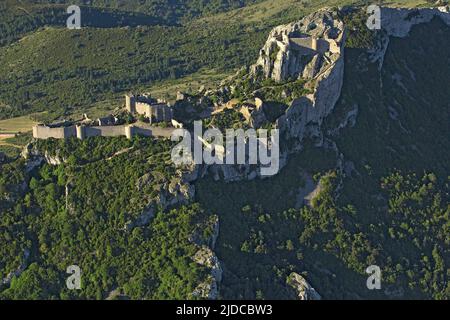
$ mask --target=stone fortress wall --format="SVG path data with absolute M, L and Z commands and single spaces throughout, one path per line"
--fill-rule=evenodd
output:
M 164 102 L 154 100 L 146 96 L 125 95 L 125 106 L 127 111 L 133 114 L 139 114 L 149 118 L 150 124 L 139 122 L 135 124 L 127 125 L 101 125 L 103 122 L 110 123 L 101 119 L 97 121 L 100 125 L 96 126 L 89 126 L 78 123 L 69 126 L 61 124 L 57 125 L 47 125 L 39 124 L 33 127 L 33 137 L 36 139 L 47 139 L 51 138 L 58 139 L 66 139 L 75 137 L 81 140 L 90 137 L 101 136 L 108 137 L 125 136 L 130 139 L 134 135 L 149 136 L 153 137 L 170 138 L 172 133 L 176 129 L 173 127 L 164 128 L 150 125 L 152 121 L 157 122 L 174 122 L 172 118 L 173 112 L 171 106 Z M 175 121 L 175 127 L 182 127 L 181 124 Z
M 68 138 L 72 136 L 76 135 L 75 129 L 74 131 L 73 128 L 67 128 L 63 127 L 59 128 L 54 128 L 42 125 L 37 125 L 33 127 L 33 137 L 39 139 L 49 139 L 47 138 L 63 139 Z
M 135 135 L 164 138 L 170 138 L 172 133 L 176 128 L 164 128 L 152 126 L 144 123 L 140 123 L 135 125 L 100 126 L 91 126 L 75 125 L 67 127 L 60 127 L 54 128 L 44 125 L 36 125 L 33 129 L 33 137 L 36 139 L 47 139 L 51 138 L 58 139 L 67 139 L 73 137 L 75 137 L 81 140 L 85 139 L 85 138 L 98 136 L 111 137 L 124 136 L 130 139 Z

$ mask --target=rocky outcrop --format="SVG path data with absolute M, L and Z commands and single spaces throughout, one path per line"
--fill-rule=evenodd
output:
M 298 151 L 301 147 L 301 143 L 306 135 L 307 125 L 315 124 L 320 128 L 324 118 L 331 113 L 339 98 L 343 84 L 344 62 L 342 55 L 337 60 L 315 79 L 316 85 L 314 93 L 294 100 L 284 115 L 277 120 L 277 126 L 280 130 L 280 134 L 286 141 L 293 140 L 295 144 L 290 151 Z
M 45 162 L 51 165 L 59 165 L 65 162 L 65 159 L 64 159 L 58 155 L 52 155 L 47 151 L 43 152 L 37 148 L 36 144 L 30 143 L 24 147 L 21 154 L 22 158 L 27 159 L 27 164 L 26 171 L 29 172 L 33 170 L 37 167 L 41 165 Z
M 183 119 L 183 122 L 189 122 L 195 119 L 201 119 L 210 117 L 213 110 L 213 102 L 211 101 L 210 92 L 208 91 L 200 91 L 194 95 L 178 92 L 177 95 L 177 99 L 173 107 L 174 113 L 174 119 L 178 121 L 179 120 Z
M 340 19 L 337 11 L 323 9 L 306 17 L 299 21 L 294 23 L 277 27 L 272 30 L 266 43 L 261 51 L 257 63 L 250 68 L 255 75 L 262 72 L 264 76 L 279 82 L 294 79 L 308 80 L 312 93 L 294 100 L 284 114 L 275 122 L 280 131 L 280 137 L 286 141 L 291 141 L 288 153 L 300 150 L 303 138 L 313 131 L 316 135 L 324 118 L 331 113 L 340 96 L 343 83 L 344 65 L 344 51 L 345 35 L 344 24 Z M 308 126 L 315 129 L 308 132 Z
M 218 216 L 211 216 L 206 225 L 199 225 L 196 231 L 191 237 L 190 241 L 197 245 L 199 249 L 192 259 L 197 263 L 209 269 L 210 271 L 205 280 L 200 283 L 192 293 L 193 296 L 205 299 L 218 299 L 219 285 L 222 280 L 223 270 L 219 260 L 213 251 L 219 234 L 219 220 Z M 210 235 L 205 239 L 202 232 L 206 229 L 210 231 Z
M 200 283 L 194 291 L 193 296 L 199 297 L 207 299 L 217 299 L 219 290 L 218 286 L 222 279 L 223 270 L 218 259 L 213 252 L 209 247 L 203 246 L 195 255 L 193 259 L 195 262 L 210 269 L 210 273 L 204 281 Z
M 159 188 L 159 192 L 156 198 L 151 200 L 149 204 L 145 207 L 140 215 L 136 218 L 127 222 L 124 227 L 125 230 L 130 231 L 134 228 L 143 226 L 149 224 L 155 215 L 158 207 L 164 210 L 179 205 L 186 204 L 194 198 L 195 194 L 195 186 L 190 183 L 197 179 L 199 175 L 200 166 L 192 165 L 192 166 L 177 170 L 175 175 L 172 177 L 170 181 L 160 181 L 161 185 Z M 144 191 L 146 187 L 159 178 L 148 172 L 138 179 L 136 183 L 136 189 L 139 191 Z
M 294 273 L 291 273 L 287 280 L 287 284 L 293 288 L 296 292 L 299 300 L 321 300 L 321 297 L 319 293 L 307 282 L 305 278 L 297 273 L 293 272 Z
M 290 79 L 307 78 L 313 78 L 325 68 L 331 64 L 341 55 L 341 50 L 344 38 L 344 24 L 338 17 L 338 12 L 327 9 L 323 9 L 308 16 L 297 22 L 286 25 L 278 26 L 272 30 L 263 48 L 261 49 L 259 57 L 255 65 L 251 68 L 254 75 L 262 72 L 265 78 L 270 78 L 278 82 Z
M 320 127 L 323 120 L 332 110 L 340 95 L 343 79 L 344 64 L 343 57 L 343 49 L 345 37 L 343 21 L 339 20 L 337 11 L 321 10 L 295 23 L 277 27 L 271 33 L 264 47 L 256 64 L 248 69 L 242 69 L 233 77 L 224 82 L 220 88 L 214 91 L 214 102 L 221 101 L 220 106 L 215 109 L 214 113 L 233 108 L 237 105 L 237 109 L 243 116 L 250 127 L 254 129 L 273 127 L 280 129 L 280 138 L 284 141 L 295 141 L 292 148 L 280 154 L 278 168 L 282 168 L 286 164 L 289 153 L 300 150 L 304 136 L 313 137 L 318 146 L 322 144 L 323 136 Z M 262 69 L 264 77 L 277 81 L 286 81 L 295 86 L 295 79 L 307 79 L 311 94 L 294 100 L 289 107 L 275 101 L 264 101 L 259 97 L 264 95 L 263 88 L 257 85 L 262 81 L 260 72 Z M 216 180 L 224 180 L 228 182 L 254 179 L 258 177 L 264 178 L 262 167 L 258 165 L 251 165 L 245 160 L 245 164 L 233 165 L 214 164 L 201 166 L 199 178 L 209 173 Z M 228 94 L 237 88 L 240 80 L 245 79 L 256 85 L 257 89 L 248 95 L 248 99 L 241 104 L 232 103 Z M 187 103 L 186 111 L 193 102 L 188 97 L 180 95 L 179 102 Z M 289 94 L 284 90 L 284 99 L 290 98 L 294 89 L 288 88 Z M 277 59 L 272 62 L 269 58 L 278 55 Z M 248 150 L 246 150 L 247 160 L 248 160 Z
M 283 151 L 287 154 L 301 150 L 304 138 L 312 138 L 316 145 L 323 145 L 323 135 L 321 127 L 323 121 L 333 110 L 340 96 L 344 77 L 344 57 L 345 35 L 344 25 L 336 11 L 324 9 L 310 15 L 297 22 L 277 27 L 273 29 L 260 53 L 257 63 L 251 67 L 252 73 L 256 75 L 261 74 L 265 77 L 280 82 L 295 79 L 309 80 L 308 84 L 313 92 L 294 100 L 284 114 L 276 120 L 276 125 L 280 132 L 280 136 L 287 146 Z M 378 63 L 382 67 L 385 53 L 389 44 L 390 37 L 404 37 L 408 35 L 412 27 L 417 24 L 430 22 L 434 18 L 439 17 L 449 26 L 450 20 L 449 6 L 437 8 L 410 9 L 382 8 L 381 17 L 381 24 L 383 31 L 378 34 L 376 46 L 368 51 L 371 63 Z M 358 112 L 357 106 L 346 114 L 345 119 L 340 123 L 338 128 L 329 132 L 333 135 L 338 134 L 340 129 L 348 125 L 354 126 Z
M 261 99 L 257 98 L 255 100 L 255 108 L 254 108 L 250 111 L 250 115 L 248 121 L 250 126 L 256 129 L 260 128 L 261 127 L 268 122 L 264 110 L 265 105 L 263 101 Z

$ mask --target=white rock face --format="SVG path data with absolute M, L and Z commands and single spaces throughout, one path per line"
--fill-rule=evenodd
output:
M 256 73 L 260 70 L 264 70 L 264 75 L 276 81 L 281 81 L 294 78 L 313 79 L 313 93 L 295 100 L 282 116 L 277 121 L 277 126 L 280 130 L 282 138 L 291 140 L 294 144 L 289 151 L 296 151 L 301 149 L 303 140 L 309 133 L 308 127 L 313 126 L 320 129 L 323 119 L 332 112 L 340 96 L 343 84 L 345 35 L 343 22 L 339 20 L 336 14 L 325 9 L 317 12 L 295 23 L 277 27 L 272 31 L 261 53 L 257 63 L 252 67 L 252 71 Z M 414 25 L 430 22 L 433 18 L 440 17 L 444 23 L 450 26 L 450 15 L 448 6 L 439 8 L 411 9 L 382 8 L 381 15 L 381 24 L 383 31 L 376 48 L 369 50 L 371 63 L 378 62 L 381 69 L 389 42 L 389 37 L 406 37 Z M 307 64 L 299 64 L 297 44 L 305 44 L 308 36 L 317 40 L 317 47 L 313 54 L 307 51 L 301 51 L 301 57 Z M 276 60 L 269 59 L 275 51 L 279 49 Z
M 313 108 L 307 110 L 307 122 L 315 122 L 321 124 L 324 117 L 328 115 L 333 109 L 340 96 L 343 83 L 344 67 L 344 63 L 343 54 L 341 54 L 325 71 L 316 78 L 316 86 L 313 94 L 307 97 L 311 100 Z
M 51 155 L 46 151 L 42 154 L 36 147 L 34 144 L 30 143 L 24 147 L 21 154 L 23 158 L 27 160 L 27 170 L 28 172 L 32 170 L 37 166 L 41 165 L 43 161 L 51 165 L 59 165 L 65 162 L 65 159 L 63 159 L 58 155 Z
M 296 290 L 298 297 L 299 300 L 321 300 L 321 297 L 319 293 L 306 281 L 304 277 L 294 272 L 292 273 L 291 273 L 287 280 L 287 284 Z
M 414 25 L 430 22 L 433 18 L 437 17 L 441 18 L 443 22 L 450 26 L 450 15 L 448 6 L 436 8 L 411 9 L 401 8 L 400 9 L 383 7 L 381 10 L 381 28 L 386 31 L 389 36 L 401 37 L 402 38 L 408 36 L 411 29 Z

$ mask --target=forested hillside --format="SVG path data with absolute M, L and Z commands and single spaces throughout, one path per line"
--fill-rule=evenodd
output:
M 112 4 L 107 6 L 99 2 L 99 7 L 82 7 L 82 30 L 72 31 L 66 29 L 66 5 L 37 3 L 8 1 L 1 9 L 0 36 L 1 47 L 2 89 L 0 95 L 0 118 L 7 118 L 38 111 L 49 111 L 48 118 L 61 116 L 80 106 L 85 107 L 127 91 L 165 79 L 173 79 L 205 69 L 232 70 L 249 61 L 257 53 L 256 46 L 250 45 L 254 37 L 240 22 L 231 21 L 225 25 L 190 24 L 178 25 L 177 19 L 167 19 L 159 11 L 168 11 L 167 15 L 186 16 L 194 9 L 196 16 L 205 11 L 198 3 L 188 2 L 183 5 L 165 1 L 147 3 L 152 10 L 137 6 L 131 1 L 125 6 Z M 221 6 L 201 1 L 218 11 L 233 7 L 228 2 Z M 259 35 L 262 42 L 264 33 Z M 22 42 L 16 41 L 25 36 Z M 239 1 L 240 6 L 247 3 Z
M 114 294 L 114 290 L 126 297 L 136 299 L 171 299 L 196 298 L 191 294 L 205 276 L 203 268 L 191 260 L 198 248 L 189 239 L 201 225 L 201 237 L 208 234 L 208 216 L 198 205 L 182 206 L 164 213 L 159 209 L 150 226 L 137 224 L 142 213 L 160 193 L 162 187 L 174 178 L 174 168 L 167 163 L 170 158 L 170 143 L 166 141 L 153 141 L 149 139 L 136 139 L 131 142 L 123 138 L 98 138 L 80 143 L 74 140 L 68 144 L 51 141 L 40 144 L 37 148 L 66 159 L 66 163 L 58 166 L 45 165 L 28 172 L 22 160 L 0 165 L 0 239 L 1 243 L 0 276 L 0 299 L 60 299 L 77 298 L 104 299 Z M 65 284 L 67 266 L 75 264 L 80 266 L 84 273 L 81 291 L 69 291 Z M 27 269 L 17 278 L 13 278 L 10 284 L 3 285 L 10 271 Z
M 120 0 L 35 0 L 27 0 L 26 2 L 36 4 L 65 4 L 88 5 L 93 7 L 118 9 L 126 11 L 130 11 L 141 12 L 156 17 L 160 17 L 168 22 L 174 22 L 180 20 L 187 20 L 191 18 L 209 14 L 217 13 L 241 7 L 261 1 L 262 0 L 207 0 L 209 1 L 199 0 L 186 1 L 180 0 L 171 1 L 161 0 L 128 0 L 126 1 Z
M 259 0 L 221 0 L 199 1 L 173 1 L 157 0 L 139 1 L 135 0 L 129 1 L 69 1 L 63 0 L 59 1 L 43 0 L 5 0 L 0 7 L 0 14 L 2 18 L 0 24 L 1 46 L 18 39 L 26 33 L 35 30 L 40 27 L 52 25 L 61 27 L 65 25 L 67 19 L 66 8 L 70 5 L 79 5 L 82 11 L 83 26 L 109 28 L 116 27 L 146 25 L 174 25 L 189 21 L 194 18 L 230 10 L 252 4 Z
M 142 7 L 133 5 L 141 1 L 95 2 L 98 6 L 82 6 L 82 30 L 67 30 L 66 25 L 66 5 L 58 0 L 49 6 L 48 1 L 37 2 L 9 0 L 0 9 L 0 80 L 2 84 L 0 91 L 0 120 L 26 114 L 47 111 L 46 120 L 52 120 L 59 117 L 68 117 L 81 108 L 88 109 L 100 101 L 107 101 L 113 109 L 118 106 L 115 100 L 129 90 L 147 90 L 160 81 L 180 78 L 207 69 L 219 73 L 230 74 L 242 66 L 253 63 L 270 29 L 278 24 L 291 22 L 326 5 L 333 6 L 360 2 L 352 0 L 297 1 L 293 0 L 239 1 L 146 1 Z M 160 8 L 164 11 L 180 11 L 176 16 L 187 16 L 192 10 L 196 19 L 178 20 L 166 19 L 156 10 L 145 10 L 146 6 Z M 237 6 L 244 6 L 240 9 L 228 10 Z M 101 3 L 111 3 L 107 7 Z

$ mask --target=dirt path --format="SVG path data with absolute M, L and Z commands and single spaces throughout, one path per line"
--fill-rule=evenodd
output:
M 238 100 L 237 99 L 233 99 L 229 101 L 228 102 L 212 112 L 211 115 L 219 114 L 220 113 L 227 109 L 232 109 L 238 104 Z
M 131 150 L 135 148 L 134 147 L 130 147 L 119 151 L 115 153 L 111 156 L 108 158 L 105 159 L 108 161 L 109 161 L 115 157 L 124 153 L 131 151 Z

